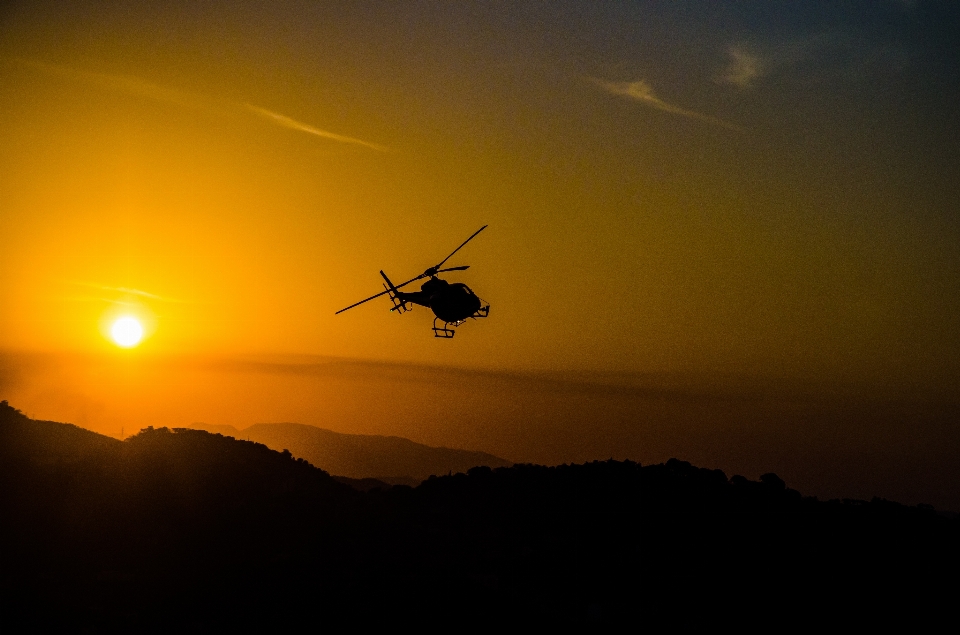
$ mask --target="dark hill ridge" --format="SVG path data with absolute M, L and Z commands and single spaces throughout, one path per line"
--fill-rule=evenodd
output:
M 22 547 L 4 555 L 15 560 L 35 549 L 46 558 L 72 559 L 86 555 L 125 552 L 148 553 L 161 544 L 169 557 L 180 557 L 179 547 L 188 542 L 209 542 L 221 548 L 246 542 L 232 528 L 239 523 L 255 533 L 264 532 L 282 545 L 290 540 L 289 518 L 323 509 L 341 509 L 357 496 L 356 492 L 308 463 L 258 444 L 187 429 L 148 428 L 122 442 L 67 424 L 32 420 L 0 401 L 0 504 L 4 518 L 15 518 L 18 522 L 2 523 L 0 544 L 18 544 Z
M 2 432 L 3 444 L 0 449 L 6 459 L 13 460 L 28 461 L 36 464 L 69 463 L 85 460 L 103 453 L 117 450 L 120 446 L 120 441 L 70 424 L 29 419 L 2 401 L 0 405 L 0 420 L 4 425 Z
M 223 425 L 193 424 L 193 428 L 261 443 L 275 450 L 288 449 L 294 456 L 302 458 L 332 474 L 357 479 L 374 478 L 393 483 L 406 479 L 415 483 L 434 475 L 463 472 L 473 467 L 484 466 L 493 468 L 511 466 L 512 462 L 487 453 L 457 449 L 432 447 L 394 436 L 347 434 L 335 432 L 314 426 L 294 423 L 259 423 L 241 430 Z
M 0 415 L 0 626 L 28 624 L 31 631 L 169 631 L 280 630 L 305 622 L 390 625 L 415 619 L 420 626 L 478 625 L 579 626 L 627 624 L 768 624 L 834 619 L 838 611 L 863 623 L 903 611 L 915 619 L 940 613 L 949 617 L 958 587 L 960 522 L 923 507 L 908 507 L 886 501 L 822 501 L 803 497 L 771 473 L 756 482 L 674 460 L 656 465 L 609 461 L 551 467 L 519 465 L 430 478 L 417 488 L 397 487 L 361 493 L 341 484 L 307 462 L 258 444 L 195 430 L 148 429 L 120 443 L 65 424 L 32 421 L 3 403 Z

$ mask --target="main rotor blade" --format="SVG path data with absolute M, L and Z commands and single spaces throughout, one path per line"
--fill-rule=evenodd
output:
M 334 313 L 335 315 L 360 305 L 368 301 L 389 293 L 391 291 L 386 290 L 358 302 L 340 310 Z
M 390 290 L 385 290 L 349 306 L 336 312 L 335 315 L 355 307 L 368 301 L 389 293 L 390 293 Z M 418 280 L 426 276 L 422 274 L 414 278 L 403 283 L 393 286 L 396 290 Z
M 449 255 L 434 267 L 432 269 L 438 269 L 458 251 L 477 235 L 487 227 L 485 224 L 458 247 Z
M 437 273 L 440 273 L 452 271 L 460 271 L 465 270 L 470 268 L 470 266 L 456 266 L 458 267 L 454 267 L 437 270 L 436 274 Z

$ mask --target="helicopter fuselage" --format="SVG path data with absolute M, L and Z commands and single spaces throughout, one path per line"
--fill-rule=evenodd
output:
M 455 266 L 444 268 L 444 264 L 463 247 L 488 226 L 484 225 L 439 263 L 426 269 L 422 274 L 396 285 L 389 278 L 383 270 L 379 272 L 385 282 L 383 291 L 335 312 L 338 314 L 387 294 L 393 305 L 390 311 L 402 314 L 411 308 L 409 304 L 416 304 L 430 308 L 436 317 L 432 328 L 435 337 L 448 339 L 454 337 L 455 329 L 469 318 L 486 318 L 489 314 L 490 306 L 482 301 L 467 285 L 460 283 L 450 283 L 438 277 L 438 274 L 469 269 L 468 265 Z M 421 286 L 421 290 L 417 292 L 404 292 L 399 289 L 424 278 L 428 278 Z
M 467 285 L 460 283 L 451 283 L 436 277 L 432 277 L 421 285 L 421 292 L 396 292 L 398 299 L 403 302 L 408 302 L 430 308 L 439 319 L 447 323 L 457 323 L 473 316 L 480 310 L 482 302 Z

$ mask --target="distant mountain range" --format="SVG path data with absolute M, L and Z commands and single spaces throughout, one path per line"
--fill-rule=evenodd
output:
M 294 423 L 261 423 L 242 429 L 227 425 L 211 425 L 196 423 L 191 428 L 262 444 L 277 451 L 288 450 L 296 457 L 304 459 L 331 474 L 356 479 L 376 479 L 387 483 L 416 485 L 430 476 L 465 472 L 474 467 L 483 466 L 492 468 L 512 466 L 513 462 L 488 453 L 423 445 L 401 437 L 375 435 L 343 434 L 314 426 Z

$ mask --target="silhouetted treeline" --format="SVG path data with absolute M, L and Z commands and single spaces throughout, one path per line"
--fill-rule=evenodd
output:
M 472 626 L 561 625 L 752 622 L 775 612 L 795 623 L 837 609 L 847 614 L 900 608 L 928 615 L 953 603 L 960 560 L 960 521 L 923 507 L 909 507 L 881 500 L 821 502 L 790 489 L 773 473 L 756 482 L 674 460 L 658 465 L 611 461 L 553 467 L 521 465 L 430 478 L 418 487 L 398 486 L 356 491 L 308 463 L 256 444 L 194 430 L 148 429 L 122 443 L 69 425 L 30 420 L 4 403 L 0 407 L 0 587 L 7 623 L 24 621 L 38 630 L 209 630 L 311 624 L 319 628 L 345 621 L 359 627 L 376 623 L 465 630 Z

